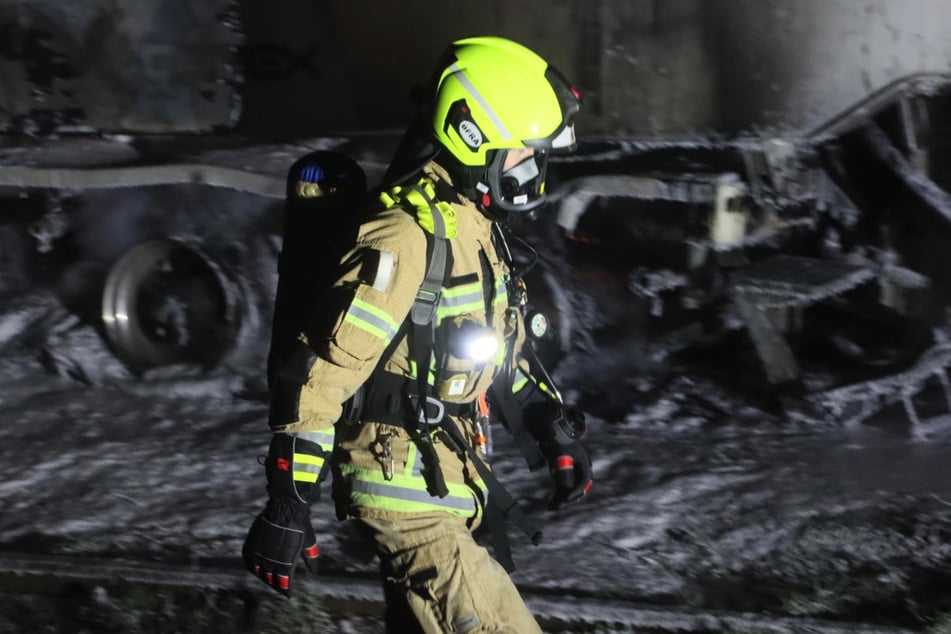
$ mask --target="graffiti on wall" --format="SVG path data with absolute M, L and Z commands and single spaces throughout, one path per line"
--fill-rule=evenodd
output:
M 283 80 L 288 79 L 298 74 L 304 74 L 313 79 L 321 79 L 322 75 L 319 66 L 318 47 L 315 43 L 303 51 L 298 51 L 288 46 L 280 44 L 264 43 L 246 46 L 239 48 L 238 59 L 242 66 L 246 78 L 256 80 Z

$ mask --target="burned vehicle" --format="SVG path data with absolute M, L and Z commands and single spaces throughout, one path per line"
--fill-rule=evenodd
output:
M 904 407 L 912 421 L 929 414 L 916 399 L 921 390 L 938 390 L 945 414 L 951 398 L 946 368 L 951 359 L 946 333 L 951 274 L 951 76 L 928 74 L 909 76 L 886 87 L 815 130 L 800 133 L 725 141 L 715 139 L 611 141 L 587 144 L 579 154 L 552 166 L 559 193 L 554 219 L 534 236 L 547 258 L 549 280 L 563 270 L 568 278 L 545 298 L 560 336 L 551 348 L 601 348 L 606 341 L 618 344 L 640 359 L 628 367 L 647 375 L 682 370 L 706 375 L 751 393 L 766 395 L 789 415 L 847 422 L 866 419 L 887 406 Z
M 216 368 L 262 367 L 275 288 L 287 169 L 297 158 L 319 148 L 363 157 L 367 173 L 376 174 L 377 165 L 358 144 L 344 139 L 320 138 L 285 144 L 265 144 L 230 135 L 144 137 L 76 134 L 47 139 L 0 139 L 0 202 L 6 210 L 0 222 L 0 252 L 3 258 L 0 292 L 9 331 L 0 346 L 39 340 L 47 361 L 57 372 L 92 382 L 143 375 L 168 366 L 192 366 L 205 373 Z
M 614 349 L 620 358 L 605 371 L 658 381 L 672 372 L 692 372 L 779 402 L 789 415 L 845 421 L 861 420 L 894 403 L 919 418 L 916 395 L 927 388 L 951 396 L 945 369 L 951 358 L 945 331 L 951 287 L 951 149 L 947 116 L 951 109 L 951 78 L 944 75 L 916 75 L 899 80 L 813 131 L 734 139 L 658 139 L 583 141 L 578 153 L 552 162 L 549 179 L 552 202 L 536 223 L 514 228 L 537 252 L 537 262 L 526 274 L 534 309 L 553 326 L 536 344 L 551 367 L 567 353 Z M 81 132 L 48 137 L 4 137 L 0 143 L 0 251 L 3 261 L 0 289 L 9 323 L 0 332 L 0 347 L 16 344 L 12 332 L 42 331 L 45 360 L 58 372 L 90 381 L 153 375 L 163 367 L 261 368 L 268 341 L 287 167 L 310 150 L 331 149 L 355 157 L 375 183 L 397 138 L 367 136 L 266 145 L 228 134 L 176 135 L 106 135 Z M 35 299 L 18 299 L 44 289 L 69 316 Z M 65 352 L 73 345 L 103 347 L 80 358 Z M 586 371 L 577 357 L 558 372 Z

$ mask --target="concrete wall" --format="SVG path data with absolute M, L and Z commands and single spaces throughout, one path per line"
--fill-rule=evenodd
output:
M 716 57 L 717 115 L 718 128 L 730 131 L 760 127 L 785 127 L 810 128 L 897 77 L 923 71 L 951 72 L 951 0 L 707 0 L 703 2 L 710 48 Z
M 580 87 L 588 104 L 578 121 L 580 134 L 650 135 L 713 131 L 729 134 L 774 127 L 810 127 L 891 80 L 914 71 L 951 71 L 951 0 L 455 0 L 207 0 L 87 0 L 0 0 L 0 123 L 43 119 L 117 129 L 164 130 L 203 130 L 236 124 L 247 133 L 286 136 L 402 127 L 410 115 L 409 89 L 429 74 L 434 60 L 450 40 L 476 34 L 497 34 L 519 40 L 546 57 Z
M 276 132 L 291 131 L 301 124 L 318 129 L 357 129 L 363 127 L 401 127 L 411 114 L 409 87 L 425 79 L 448 42 L 466 36 L 490 34 L 513 38 L 539 53 L 577 84 L 587 101 L 582 127 L 588 130 L 641 133 L 712 124 L 714 59 L 705 48 L 702 4 L 696 0 L 538 0 L 447 3 L 439 0 L 350 0 L 333 3 L 301 3 L 299 10 L 288 5 L 276 9 L 262 0 L 250 0 L 244 4 L 247 44 L 253 55 L 278 41 L 283 49 L 272 53 L 288 60 L 298 60 L 291 73 L 258 74 L 246 82 L 243 125 L 251 130 L 267 127 Z M 277 109 L 283 116 L 271 116 Z
M 445 2 L 437 0 L 350 0 L 334 2 L 299 1 L 275 4 L 264 0 L 247 0 L 242 6 L 250 59 L 258 61 L 264 73 L 251 73 L 246 77 L 243 126 L 257 130 L 265 127 L 280 133 L 301 129 L 338 130 L 402 127 L 411 114 L 409 93 L 412 86 L 426 79 L 433 69 L 433 63 L 451 40 L 473 35 L 492 34 L 518 39 L 567 71 L 590 66 L 585 57 L 597 57 L 599 48 L 583 25 L 590 20 L 598 30 L 599 18 L 588 18 L 586 6 L 600 6 L 601 0 L 505 2 Z M 275 44 L 273 66 L 283 66 L 278 57 L 291 62 L 287 72 L 266 73 L 268 47 Z M 596 66 L 589 75 L 598 79 Z
M 440 0 L 352 0 L 330 3 L 282 3 L 278 10 L 263 0 L 245 0 L 246 33 L 250 45 L 281 42 L 288 56 L 300 60 L 298 71 L 279 77 L 250 79 L 245 87 L 245 126 L 254 129 L 266 126 L 278 133 L 304 127 L 327 130 L 401 126 L 409 114 L 407 88 L 426 75 L 446 41 L 472 34 L 500 34 L 520 41 L 549 59 L 582 88 L 588 104 L 578 123 L 582 133 L 653 135 L 713 130 L 730 134 L 764 128 L 811 127 L 897 77 L 917 71 L 951 71 L 951 0 L 537 0 L 447 3 Z
M 239 86 L 234 57 L 242 38 L 236 21 L 237 7 L 229 0 L 147 0 L 93 0 L 78 2 L 59 0 L 0 0 L 0 127 L 40 134 L 61 126 L 89 126 L 97 129 L 150 131 L 205 130 L 236 123 L 240 109 Z

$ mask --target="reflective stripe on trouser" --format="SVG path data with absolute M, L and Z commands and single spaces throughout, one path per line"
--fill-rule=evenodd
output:
M 355 507 L 410 513 L 441 511 L 465 518 L 474 517 L 479 509 L 472 488 L 467 484 L 447 483 L 449 494 L 443 498 L 433 496 L 427 491 L 425 479 L 419 474 L 414 475 L 394 474 L 387 480 L 379 470 L 358 468 L 348 464 L 343 464 L 339 466 L 340 474 L 347 480 L 351 505 Z
M 435 634 L 454 632 L 469 634 L 484 632 L 502 632 L 514 634 L 533 634 L 541 631 L 506 572 L 489 554 L 485 548 L 477 544 L 461 519 L 439 512 L 422 515 L 394 516 L 386 519 L 364 518 L 355 521 L 366 530 L 377 547 L 387 598 L 387 632 L 415 632 L 421 628 L 423 632 Z M 419 623 L 405 623 L 408 611 Z
M 365 423 L 356 428 L 343 427 L 339 435 L 341 453 L 349 458 L 336 464 L 337 476 L 334 485 L 335 495 L 339 500 L 347 499 L 350 509 L 375 509 L 389 512 L 420 513 L 442 511 L 477 522 L 481 517 L 483 504 L 487 497 L 486 487 L 465 458 L 452 453 L 441 443 L 435 442 L 437 450 L 441 452 L 440 465 L 446 480 L 448 495 L 442 498 L 430 495 L 419 450 L 404 429 L 377 423 Z

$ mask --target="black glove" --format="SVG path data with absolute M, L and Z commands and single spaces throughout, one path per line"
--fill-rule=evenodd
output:
M 569 445 L 560 446 L 557 453 L 549 455 L 549 468 L 555 483 L 555 491 L 549 507 L 555 510 L 559 509 L 562 505 L 578 501 L 589 492 L 593 484 L 593 476 L 590 458 L 584 446 L 578 441 Z
M 589 492 L 593 484 L 593 475 L 591 461 L 587 451 L 579 440 L 587 430 L 584 414 L 576 408 L 568 408 L 559 412 L 553 419 L 551 425 L 551 436 L 543 448 L 556 488 L 549 508 L 557 510 L 564 504 L 576 502 Z
M 265 465 L 269 498 L 265 508 L 256 518 L 251 527 L 242 548 L 242 555 L 246 568 L 278 592 L 289 596 L 297 558 L 301 556 L 308 571 L 316 575 L 318 551 L 315 534 L 310 522 L 310 503 L 319 499 L 318 482 L 325 471 L 327 454 L 315 443 L 292 434 L 274 433 Z
M 258 515 L 251 527 L 242 548 L 242 555 L 246 568 L 280 593 L 289 596 L 297 558 L 301 557 L 310 574 L 317 574 L 318 547 L 311 523 L 308 504 L 283 496 L 270 498 L 263 512 Z

